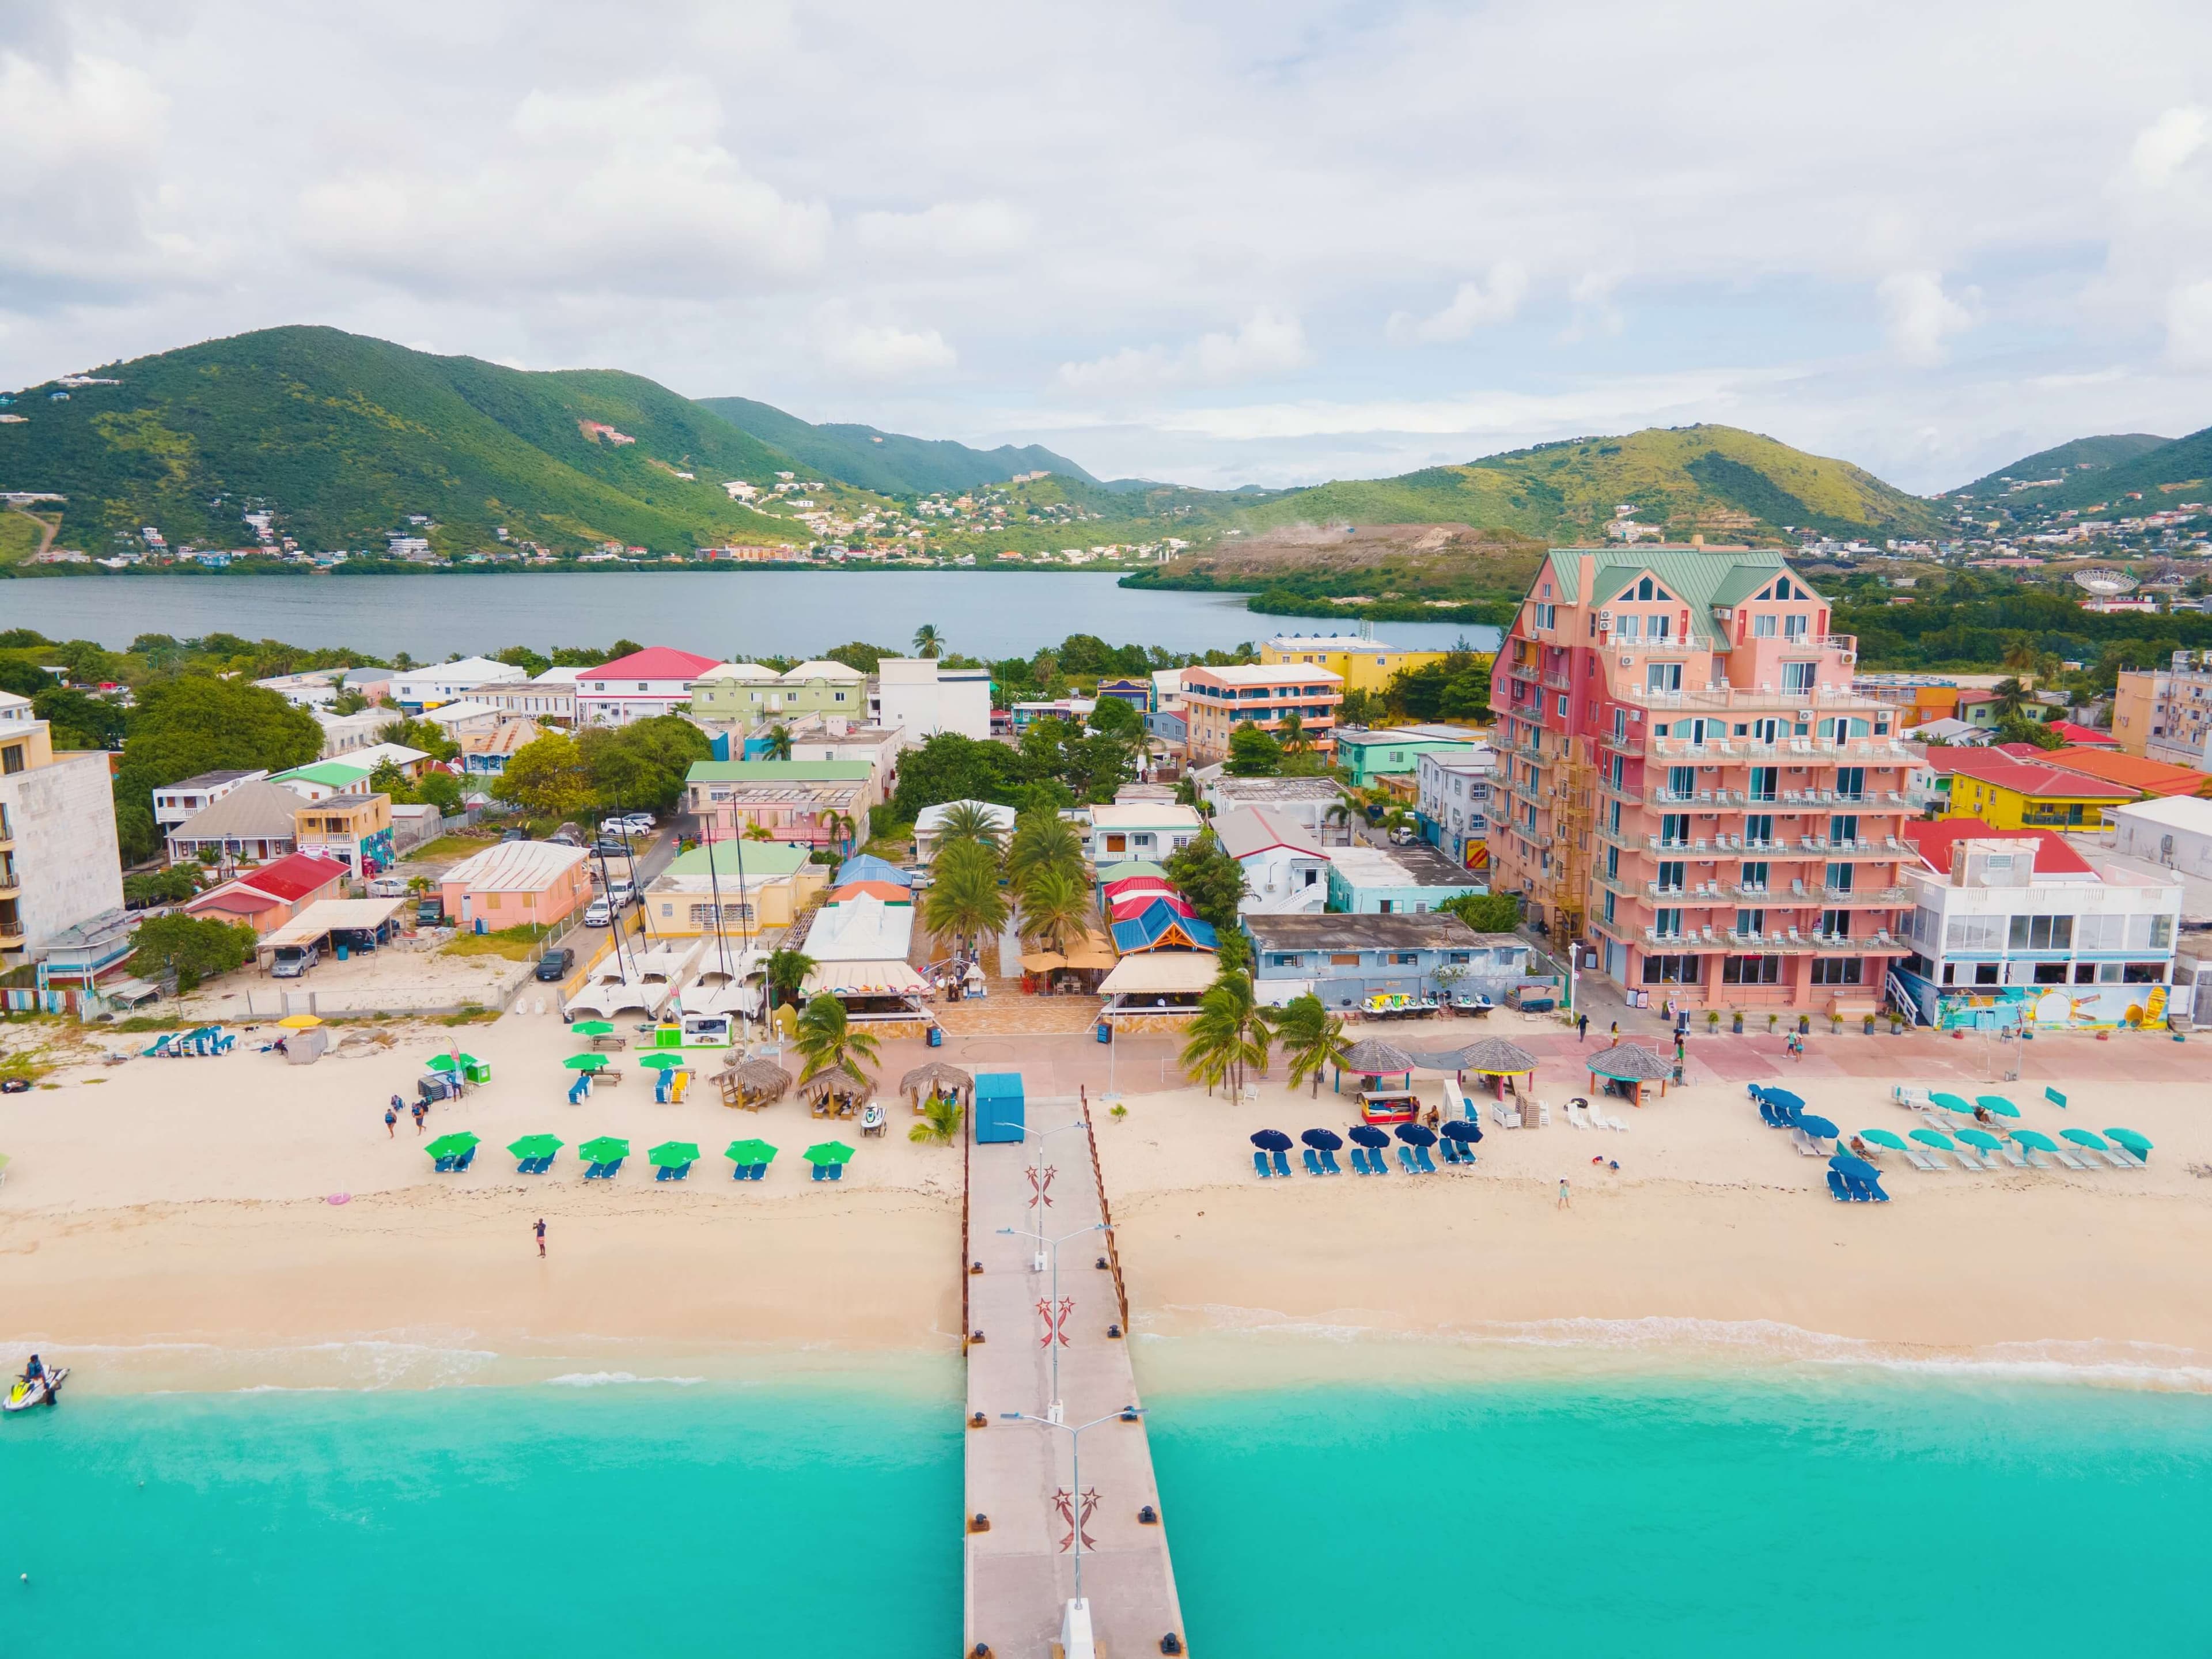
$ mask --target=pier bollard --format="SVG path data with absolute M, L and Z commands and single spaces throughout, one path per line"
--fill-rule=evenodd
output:
M 1164 1655 L 1182 1655 L 1184 1651 L 1183 1644 L 1176 1634 L 1171 1632 L 1162 1637 L 1159 1644 L 1159 1651 Z
M 988 1419 L 983 1413 L 977 1411 L 969 1419 L 969 1426 L 972 1429 L 980 1429 L 988 1427 Z
M 1159 1518 L 1156 1509 L 1151 1504 L 1141 1507 L 1138 1513 L 1138 1522 L 1143 1525 L 1158 1525 Z
M 986 1533 L 991 1529 L 991 1522 L 987 1514 L 979 1510 L 974 1514 L 969 1523 L 967 1530 L 972 1534 Z
M 1118 1323 L 1109 1324 L 1106 1334 L 1109 1339 L 1120 1339 L 1122 1335 L 1121 1328 Z

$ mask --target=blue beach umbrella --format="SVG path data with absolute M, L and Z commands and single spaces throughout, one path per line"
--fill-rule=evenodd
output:
M 1442 1133 L 1444 1138 L 1468 1144 L 1482 1139 L 1482 1132 L 1478 1123 L 1469 1120 L 1450 1120 L 1442 1125 Z
M 2153 1143 L 2139 1133 L 2129 1128 L 2109 1127 L 2104 1132 L 2106 1137 L 2141 1157 L 2153 1149 Z
M 1852 1154 L 1839 1152 L 1829 1159 L 1829 1166 L 1839 1173 L 1856 1179 L 1875 1181 L 1879 1179 L 1881 1171 L 1875 1166 Z
M 1435 1131 L 1418 1123 L 1405 1123 L 1395 1126 L 1395 1133 L 1399 1139 L 1410 1146 L 1422 1147 L 1434 1146 L 1438 1136 Z
M 1955 1150 L 1954 1143 L 1948 1135 L 1941 1131 L 1923 1127 L 1910 1132 L 1910 1138 L 1924 1145 L 1947 1151 Z
M 1371 1149 L 1385 1148 L 1389 1143 L 1389 1137 L 1380 1128 L 1371 1125 L 1360 1124 L 1352 1126 L 1347 1131 L 1350 1139 L 1357 1145 Z
M 1956 1132 L 1957 1139 L 1980 1150 L 1992 1152 L 1998 1150 L 2002 1143 L 1993 1135 L 1984 1130 L 1977 1128 L 1963 1128 Z
M 1838 1127 L 1829 1120 L 1815 1115 L 1804 1115 L 1799 1118 L 1797 1125 L 1808 1134 L 1817 1139 L 1833 1139 L 1838 1138 Z
M 1289 1150 L 1293 1144 L 1287 1134 L 1273 1129 L 1265 1129 L 1253 1133 L 1249 1137 L 1251 1143 L 1263 1150 L 1270 1152 L 1281 1152 Z
M 1801 1098 L 1790 1091 L 1780 1089 L 1767 1089 L 1762 1091 L 1761 1097 L 1765 1103 L 1790 1114 L 1801 1113 L 1805 1104 Z
M 1343 1138 L 1332 1130 L 1316 1127 L 1304 1131 L 1299 1138 L 1305 1145 L 1322 1151 L 1334 1152 L 1341 1149 L 1344 1144 Z

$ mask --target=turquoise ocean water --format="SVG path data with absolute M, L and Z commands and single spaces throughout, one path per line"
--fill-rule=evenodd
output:
M 1869 1370 L 1711 1381 L 1635 1376 L 1397 1389 L 1363 1386 L 1155 1395 L 1152 1425 L 1193 1650 L 1227 1659 L 1431 1652 L 1601 1655 L 2200 1654 L 2212 1650 L 2204 1562 L 2212 1553 L 2212 1401 L 2200 1395 L 1902 1378 Z M 0 1489 L 11 1519 L 0 1553 L 0 1626 L 6 1652 L 174 1656 L 761 1652 L 944 1656 L 958 1644 L 961 1433 L 956 1398 L 906 1386 L 456 1387 L 422 1391 L 73 1396 L 54 1413 L 0 1425 Z

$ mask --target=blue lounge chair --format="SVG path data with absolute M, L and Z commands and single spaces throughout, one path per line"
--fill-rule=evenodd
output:
M 1262 1180 L 1272 1178 L 1273 1173 L 1266 1152 L 1256 1149 L 1253 1154 L 1253 1162 L 1255 1172 Z
M 1343 1171 L 1336 1158 L 1333 1151 L 1324 1149 L 1320 1152 L 1319 1156 L 1324 1172 L 1330 1176 L 1340 1176 Z
M 1350 1148 L 1349 1154 L 1354 1171 L 1364 1176 L 1370 1173 L 1366 1155 L 1364 1149 L 1355 1145 Z
M 1427 1148 L 1423 1146 L 1413 1148 L 1414 1164 L 1419 1171 L 1425 1173 L 1437 1173 L 1437 1170 Z
M 585 1172 L 583 1178 L 587 1181 L 605 1179 L 607 1167 L 605 1164 L 594 1162 L 589 1164 Z
M 456 1158 L 451 1155 L 441 1157 L 435 1159 L 434 1167 L 434 1172 L 451 1172 L 456 1168 Z
M 740 1164 L 737 1164 L 732 1165 L 732 1180 L 741 1182 L 749 1179 L 750 1166 Z
M 573 1105 L 580 1104 L 590 1091 L 591 1086 L 588 1073 L 579 1076 L 568 1092 L 568 1103 Z
M 763 1180 L 769 1166 L 765 1163 L 760 1163 L 750 1166 L 750 1179 L 757 1182 Z
M 1827 1182 L 1832 1196 L 1837 1201 L 1850 1202 L 1851 1195 L 1844 1178 L 1839 1170 L 1831 1170 L 1827 1171 Z
M 1308 1146 L 1303 1152 L 1303 1163 L 1309 1175 L 1316 1177 L 1323 1176 L 1325 1172 L 1321 1166 L 1316 1150 Z
M 675 1166 L 660 1166 L 656 1169 L 655 1180 L 660 1182 L 682 1181 L 687 1178 L 690 1165 L 687 1164 Z
M 821 1182 L 829 1178 L 827 1171 L 833 1166 L 817 1164 L 811 1166 L 811 1179 L 816 1182 Z
M 1847 1176 L 1844 1179 L 1854 1201 L 1867 1202 L 1889 1202 L 1889 1195 L 1880 1188 L 1878 1182 L 1862 1176 Z
M 1457 1165 L 1462 1162 L 1459 1143 L 1453 1139 L 1446 1139 L 1439 1141 L 1439 1146 L 1448 1164 Z
M 1292 1174 L 1286 1152 L 1276 1151 L 1271 1154 L 1275 1174 L 1281 1177 L 1288 1177 Z
M 827 1165 L 827 1179 L 834 1182 L 841 1181 L 845 1166 L 842 1162 Z
M 1397 1150 L 1400 1162 L 1408 1173 L 1418 1173 L 1418 1167 L 1413 1155 L 1413 1148 L 1401 1144 Z
M 471 1166 L 476 1148 L 471 1146 L 454 1161 L 453 1168 L 456 1172 L 465 1171 Z

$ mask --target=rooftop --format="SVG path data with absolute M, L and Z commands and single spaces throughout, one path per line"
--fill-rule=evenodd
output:
M 1238 687 L 1264 687 L 1286 684 L 1341 684 L 1341 678 L 1333 671 L 1319 665 L 1290 663 L 1275 665 L 1254 664 L 1222 666 L 1194 666 L 1186 671 L 1185 688 L 1201 677 L 1218 684 Z
M 2212 835 L 2212 801 L 2191 797 L 2165 797 L 2137 801 L 2112 810 L 2113 817 Z
M 783 761 L 773 760 L 720 761 L 706 760 L 695 763 L 687 772 L 686 782 L 692 783 L 865 782 L 873 775 L 873 765 L 865 761 Z
M 171 835 L 183 842 L 227 840 L 292 840 L 295 835 L 294 814 L 303 805 L 300 794 L 273 781 L 258 780 L 240 784 L 177 827 Z
M 763 879 L 790 875 L 810 862 L 811 850 L 803 844 L 776 842 L 746 842 L 723 840 L 678 854 L 665 868 L 664 875 L 708 878 L 710 873 L 719 880 Z
M 2036 871 L 2039 875 L 2092 876 L 2095 872 L 2077 850 L 2063 837 L 2048 830 L 2027 829 L 1999 830 L 1973 817 L 1906 822 L 1902 830 L 1903 837 L 1917 849 L 1926 869 L 1948 876 L 1951 869 L 1953 848 L 1960 842 L 1996 840 L 2033 842 L 2036 848 Z
M 1425 724 L 1381 728 L 1338 727 L 1335 738 L 1340 745 L 1437 743 L 1472 744 L 1486 741 L 1488 732 L 1471 727 L 1437 724 Z
M 2008 755 L 1979 749 L 1948 747 L 1929 749 L 1924 763 L 1939 775 L 1959 775 L 2028 797 L 2110 800 L 2130 800 L 2138 792 L 2132 788 L 2051 764 L 2027 763 Z
M 595 682 L 605 679 L 679 681 L 688 684 L 719 663 L 714 658 L 669 647 L 652 647 L 585 670 L 580 678 Z
M 1196 809 L 1168 802 L 1142 802 L 1097 805 L 1091 808 L 1093 825 L 1100 830 L 1121 830 L 1164 828 L 1197 832 L 1203 825 Z
M 1423 842 L 1385 848 L 1358 845 L 1333 849 L 1330 861 L 1353 887 L 1423 887 L 1464 889 L 1484 884 L 1481 878 Z
M 256 775 L 250 769 L 220 769 L 202 773 L 161 787 L 169 791 L 188 791 L 211 788 Z
M 842 662 L 827 659 L 811 659 L 797 665 L 781 677 L 785 681 L 795 683 L 817 678 L 830 680 L 860 681 L 867 678 L 860 671 Z
M 1480 947 L 1486 936 L 1478 935 L 1455 915 L 1441 912 L 1344 915 L 1248 915 L 1241 920 L 1263 951 L 1292 952 L 1308 950 L 1474 949 Z
M 310 854 L 293 854 L 241 876 L 191 900 L 185 907 L 188 912 L 210 907 L 240 911 L 265 907 L 268 902 L 294 902 L 333 881 L 348 877 L 349 868 L 338 861 Z
M 441 884 L 459 884 L 477 891 L 538 893 L 587 859 L 584 849 L 545 840 L 496 843 L 448 868 L 440 878 Z
M 2044 752 L 2044 763 L 2128 787 L 2140 793 L 2163 796 L 2195 796 L 2212 788 L 2212 774 L 2103 748 L 2070 747 Z
M 1316 856 L 1327 856 L 1313 833 L 1276 810 L 1264 806 L 1243 806 L 1222 814 L 1215 824 L 1216 836 L 1223 849 L 1232 857 L 1241 860 L 1278 847 Z

